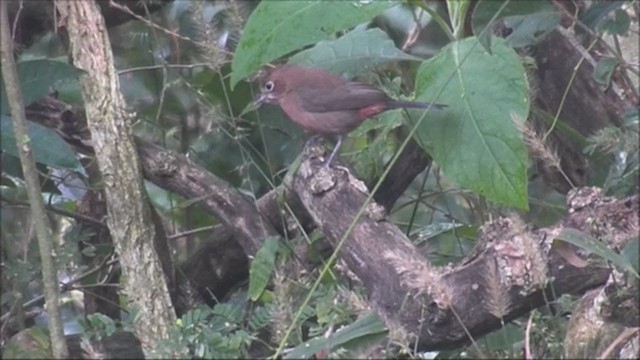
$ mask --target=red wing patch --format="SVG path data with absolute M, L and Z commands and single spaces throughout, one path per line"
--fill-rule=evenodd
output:
M 383 103 L 377 103 L 379 104 L 375 104 L 359 109 L 358 111 L 358 115 L 360 119 L 366 119 L 372 117 L 381 113 L 387 110 L 387 105 Z

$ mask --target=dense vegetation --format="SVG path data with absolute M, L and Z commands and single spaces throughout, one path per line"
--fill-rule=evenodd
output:
M 639 152 L 638 77 L 638 1 L 303 1 L 99 1 L 94 1 L 3 2 L 1 183 L 2 279 L 0 339 L 4 358 L 60 356 L 68 350 L 72 357 L 315 358 L 476 358 L 638 357 L 638 198 Z M 392 97 L 446 104 L 444 111 L 392 110 L 368 121 L 348 135 L 335 167 L 326 170 L 319 159 L 331 151 L 332 141 L 305 144 L 306 135 L 275 106 L 252 107 L 263 70 L 282 63 L 322 68 L 345 77 L 376 85 Z M 26 116 L 29 138 L 20 133 L 20 109 Z M 31 148 L 36 167 L 29 167 Z

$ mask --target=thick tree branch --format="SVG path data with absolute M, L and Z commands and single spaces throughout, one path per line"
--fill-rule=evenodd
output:
M 425 152 L 415 141 L 411 140 L 404 149 L 401 155 L 393 165 L 387 176 L 374 196 L 375 200 L 386 209 L 387 212 L 390 212 L 398 198 L 402 195 L 415 178 L 430 164 L 432 160 Z
M 595 236 L 599 236 L 588 219 L 606 219 L 606 225 L 599 224 L 598 229 L 605 228 L 610 237 L 622 243 L 638 233 L 638 198 L 616 200 L 602 196 L 599 191 L 589 188 L 570 194 L 569 203 L 570 211 L 565 221 L 552 227 L 532 231 L 515 219 L 499 219 L 484 226 L 475 251 L 464 261 L 452 269 L 433 268 L 418 252 L 402 232 L 385 218 L 380 206 L 373 203 L 366 204 L 367 194 L 345 171 L 338 169 L 326 171 L 317 160 L 308 157 L 302 164 L 294 183 L 294 188 L 305 207 L 331 243 L 337 247 L 361 209 L 365 208 L 340 250 L 340 255 L 368 290 L 373 305 L 390 324 L 397 324 L 418 336 L 418 351 L 452 348 L 471 342 L 470 336 L 479 336 L 499 328 L 505 322 L 521 316 L 532 309 L 544 305 L 545 301 L 566 293 L 579 293 L 604 283 L 610 271 L 608 266 L 595 258 L 584 268 L 575 268 L 553 249 L 553 241 L 567 225 Z
M 205 209 L 216 216 L 219 221 L 231 229 L 247 254 L 252 256 L 259 249 L 264 238 L 277 234 L 269 222 L 263 220 L 255 206 L 245 197 L 236 190 L 204 169 L 192 163 L 184 156 L 171 151 L 165 150 L 136 137 L 136 143 L 145 177 L 150 181 L 167 190 L 181 195 L 187 199 L 199 199 L 198 203 Z

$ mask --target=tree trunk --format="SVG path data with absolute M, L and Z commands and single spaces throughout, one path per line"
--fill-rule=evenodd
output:
M 169 337 L 169 328 L 175 325 L 176 317 L 170 298 L 168 286 L 154 245 L 155 231 L 146 199 L 142 179 L 142 175 L 129 124 L 131 117 L 125 111 L 126 106 L 120 91 L 118 78 L 113 63 L 111 47 L 103 18 L 95 1 L 57 1 L 56 5 L 62 16 L 61 20 L 68 32 L 72 59 L 75 66 L 86 71 L 80 82 L 89 127 L 98 165 L 104 181 L 108 217 L 107 221 L 120 262 L 124 278 L 124 290 L 135 318 L 134 324 L 135 332 L 147 357 L 153 357 L 158 344 Z

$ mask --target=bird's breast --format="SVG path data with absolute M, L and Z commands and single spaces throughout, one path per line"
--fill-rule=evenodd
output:
M 297 124 L 305 130 L 314 134 L 327 135 L 336 135 L 345 134 L 351 131 L 360 125 L 362 121 L 357 110 L 332 111 L 328 112 L 310 112 L 301 107 L 297 101 L 284 99 L 280 102 L 280 106 L 290 119 L 292 121 Z

